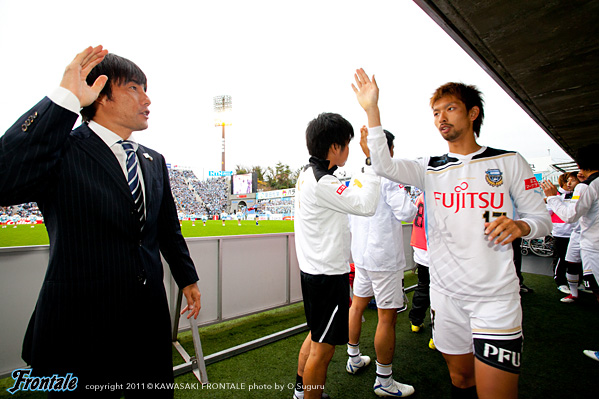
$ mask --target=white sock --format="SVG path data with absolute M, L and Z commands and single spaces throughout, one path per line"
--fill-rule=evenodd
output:
M 383 387 L 387 387 L 391 384 L 393 380 L 392 375 L 392 364 L 380 364 L 377 359 L 376 364 L 376 372 L 378 383 L 382 385 Z
M 298 391 L 296 388 L 294 391 L 294 397 L 297 397 L 299 399 L 303 399 L 304 397 L 304 391 Z
M 579 277 L 578 274 L 572 274 L 566 273 L 566 276 L 571 293 L 572 297 L 578 297 L 578 281 Z
M 347 346 L 347 352 L 351 360 L 354 364 L 359 364 L 361 360 L 360 354 L 359 343 L 355 345 L 348 343 Z

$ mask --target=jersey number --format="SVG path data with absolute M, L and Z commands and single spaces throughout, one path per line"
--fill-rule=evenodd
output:
M 505 212 L 491 212 L 487 210 L 487 211 L 484 212 L 482 217 L 487 223 L 491 222 L 490 218 L 491 214 L 494 219 L 498 218 L 502 216 L 506 216 L 508 214 Z
M 417 213 L 414 220 L 414 225 L 420 228 L 424 227 L 423 226 L 424 214 L 424 202 L 423 204 L 422 202 L 418 204 Z

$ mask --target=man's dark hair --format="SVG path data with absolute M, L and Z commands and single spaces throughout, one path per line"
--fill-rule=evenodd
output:
M 465 104 L 467 111 L 469 111 L 476 105 L 479 109 L 479 115 L 473 122 L 473 130 L 477 138 L 479 136 L 484 117 L 484 112 L 482 94 L 476 86 L 462 83 L 449 82 L 436 89 L 430 100 L 431 109 L 435 102 L 447 95 L 453 95 Z
M 393 144 L 395 137 L 392 133 L 384 129 L 383 131 L 384 131 L 387 141 L 387 144 L 390 151 L 392 149 L 390 148 L 394 145 Z
M 308 151 L 310 155 L 320 159 L 326 159 L 330 148 L 334 144 L 340 145 L 342 150 L 346 147 L 354 136 L 354 131 L 352 125 L 344 118 L 340 115 L 335 113 L 322 113 L 308 124 L 306 131 L 306 139 Z
M 594 143 L 589 145 L 582 147 L 578 150 L 576 155 L 575 160 L 581 170 L 599 170 L 599 143 Z
M 120 86 L 129 82 L 134 82 L 143 86 L 145 91 L 147 87 L 147 78 L 143 71 L 134 63 L 127 59 L 111 53 L 108 53 L 105 57 L 98 65 L 93 68 L 87 77 L 86 81 L 91 86 L 99 76 L 106 75 L 109 79 L 100 93 L 99 98 L 105 95 L 108 100 L 112 100 L 112 85 Z M 96 111 L 96 106 L 95 102 L 81 110 L 82 117 L 85 122 L 91 121 L 95 115 Z

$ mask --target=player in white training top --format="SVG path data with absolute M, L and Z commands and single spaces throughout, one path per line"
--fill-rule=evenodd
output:
M 484 115 L 481 93 L 474 87 L 458 83 L 449 83 L 437 89 L 430 102 L 436 127 L 448 144 L 449 153 L 438 157 L 427 157 L 414 160 L 391 159 L 386 149 L 378 105 L 378 89 L 375 79 L 370 79 L 361 68 L 355 76 L 356 86 L 352 85 L 360 104 L 367 114 L 369 130 L 367 140 L 373 166 L 377 174 L 398 182 L 419 187 L 424 191 L 428 247 L 430 259 L 431 310 L 435 345 L 445 358 L 452 382 L 452 398 L 473 398 L 477 395 L 486 398 L 516 398 L 522 343 L 522 313 L 519 298 L 519 285 L 514 266 L 511 242 L 518 237 L 533 238 L 547 235 L 551 229 L 551 220 L 543 202 L 543 196 L 528 164 L 518 153 L 480 146 L 476 141 Z M 513 220 L 517 211 L 519 219 Z

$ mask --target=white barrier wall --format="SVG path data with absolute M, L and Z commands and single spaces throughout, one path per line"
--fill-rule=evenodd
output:
M 260 235 L 195 238 L 186 239 L 191 255 L 200 277 L 199 286 L 202 297 L 202 307 L 198 320 L 199 325 L 211 324 L 301 301 L 302 297 L 297 259 L 295 249 L 294 233 Z M 21 358 L 22 341 L 42 284 L 47 266 L 49 253 L 48 246 L 0 248 L 0 319 L 2 323 L 0 330 L 0 377 L 8 376 L 14 369 L 26 366 Z M 173 315 L 178 292 L 167 267 L 165 267 L 165 284 Z M 404 225 L 404 246 L 408 264 L 413 265 L 412 251 L 409 242 L 411 225 Z M 190 328 L 187 319 L 183 317 L 179 320 L 179 329 Z

